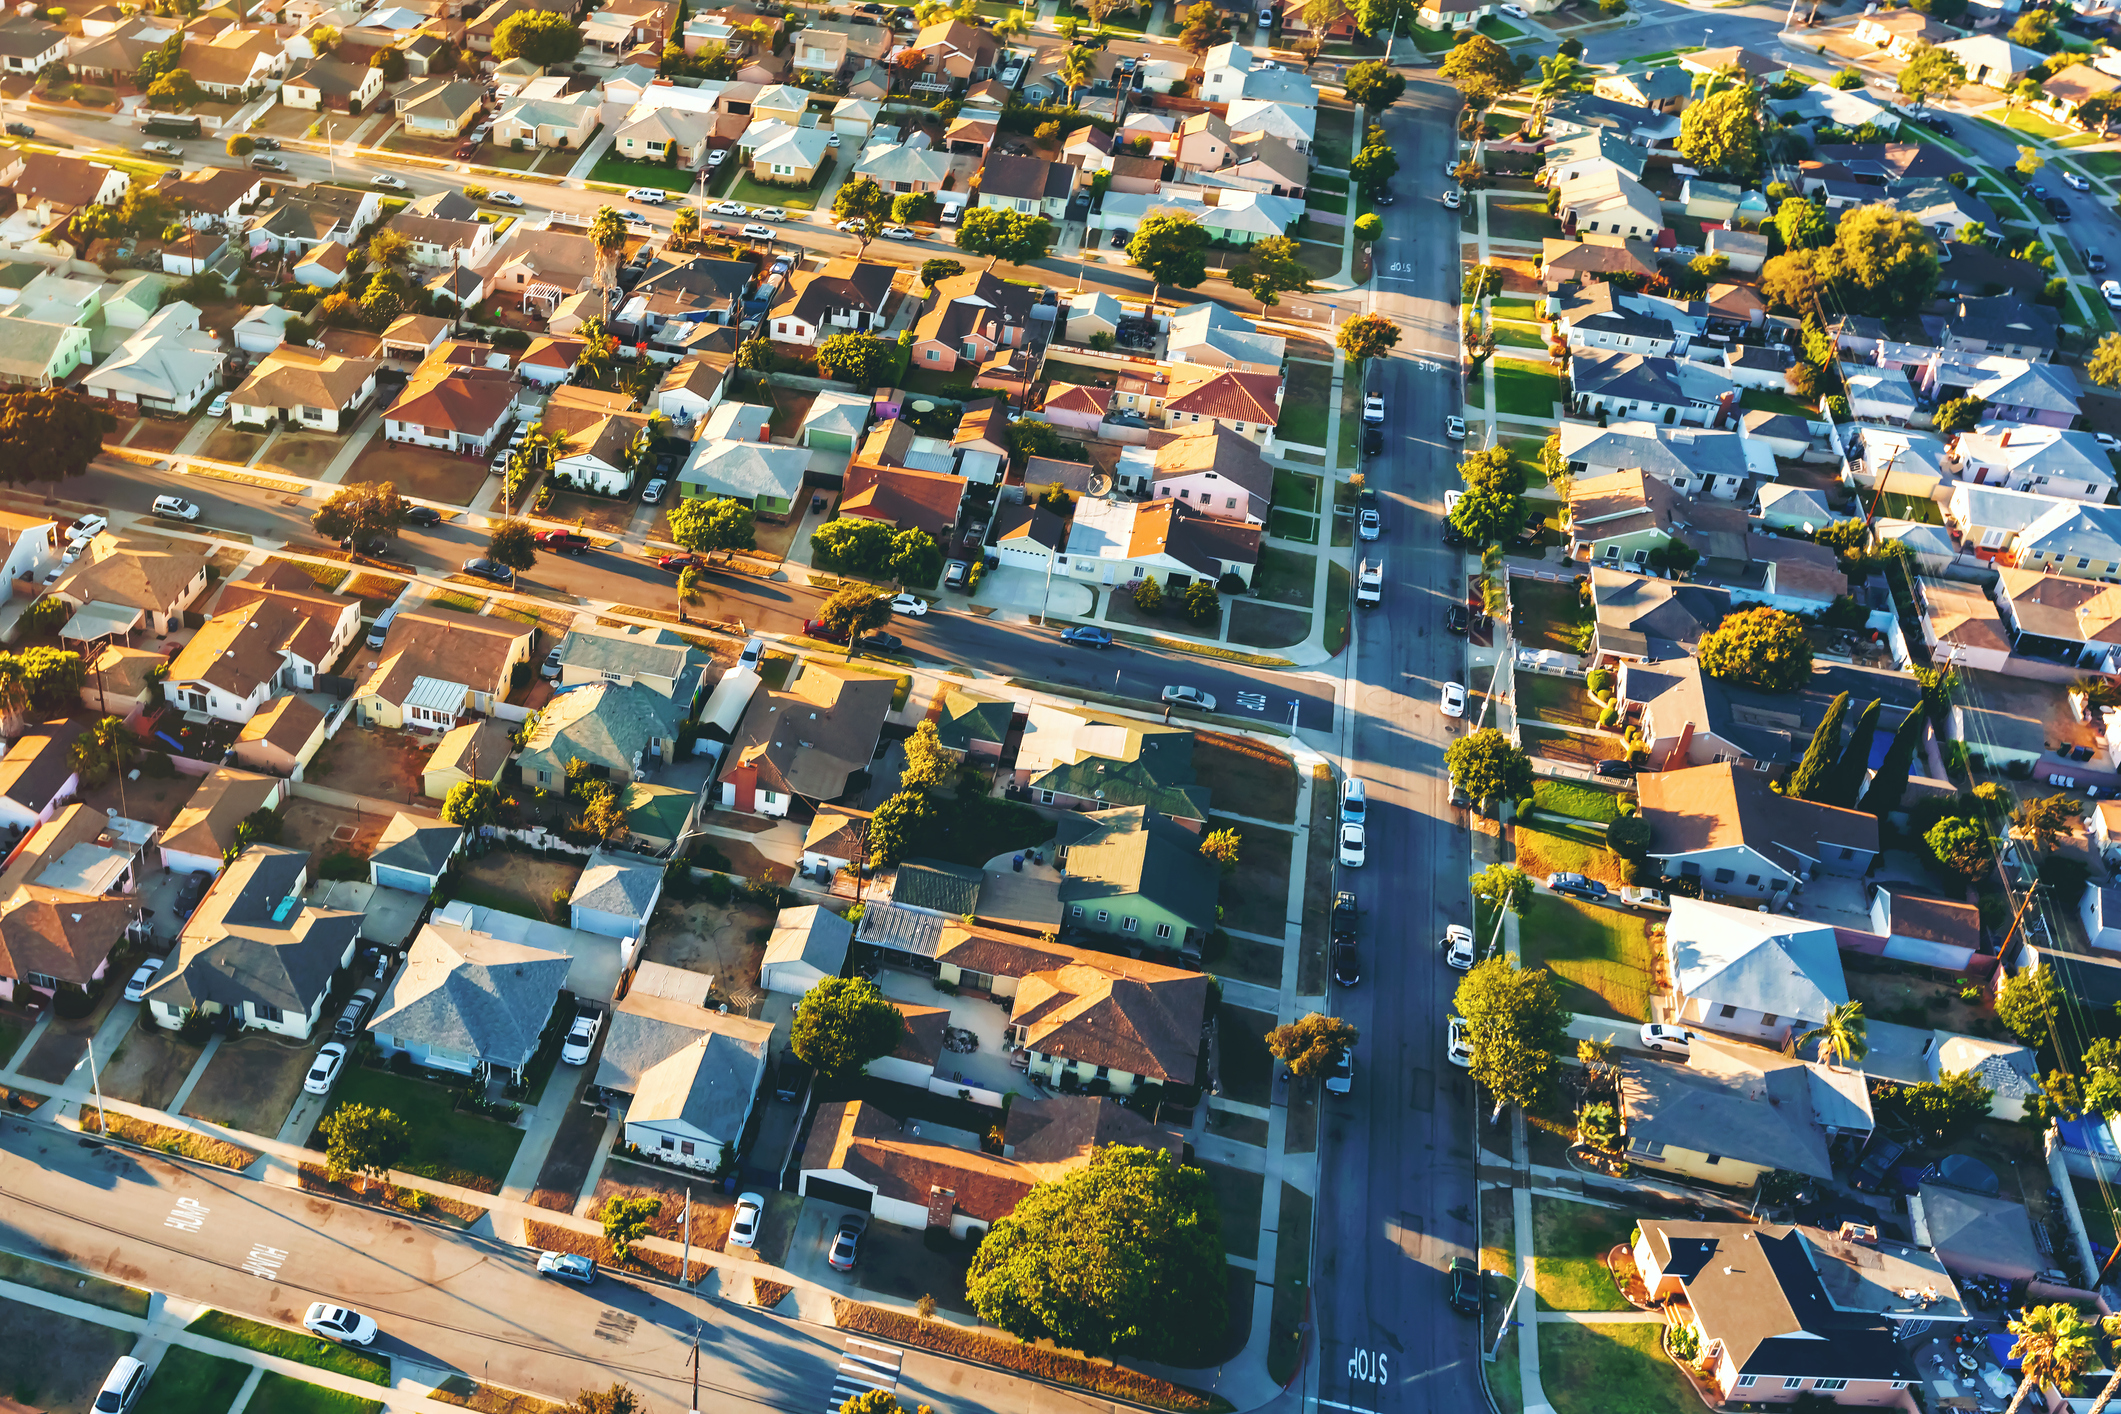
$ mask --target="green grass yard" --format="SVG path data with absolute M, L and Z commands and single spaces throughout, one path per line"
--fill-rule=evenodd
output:
M 2071 160 L 2089 173 L 2105 177 L 2121 177 L 2121 153 L 2109 152 L 2075 154 Z
M 1316 545 L 1318 537 L 1318 516 L 1290 511 L 1276 507 L 1271 510 L 1268 521 L 1268 536 Z
M 1662 1352 L 1663 1321 L 1602 1324 L 1549 1323 L 1536 1326 L 1540 1348 L 1541 1383 L 1556 1414 L 1670 1414 L 1674 1411 L 1698 1409 L 1701 1403 L 1690 1385 Z
M 1498 439 L 1508 452 L 1512 466 L 1522 473 L 1527 491 L 1548 483 L 1540 461 L 1540 455 L 1546 439 L 1534 437 L 1506 436 Z
M 246 1407 L 246 1414 L 378 1414 L 382 1407 L 381 1400 L 368 1400 L 268 1371 L 262 1377 Z
M 1511 606 L 1523 623 L 1522 646 L 1533 649 L 1551 649 L 1566 653 L 1581 653 L 1581 632 L 1593 622 L 1573 583 L 1514 576 L 1508 588 Z M 1526 673 L 1520 677 L 1519 689 L 1540 692 L 1532 683 L 1556 687 L 1566 683 L 1572 697 L 1588 701 L 1580 685 L 1571 680 L 1549 679 Z M 1543 443 L 1543 439 L 1521 439 L 1531 441 L 1534 455 Z
M 1488 202 L 1488 224 L 1491 239 L 1537 244 L 1548 237 L 1560 235 L 1560 224 L 1548 213 L 1544 199 L 1533 195 L 1506 200 L 1491 197 Z
M 489 1192 L 498 1191 L 525 1133 L 509 1125 L 450 1108 L 457 1092 L 435 1083 L 386 1071 L 357 1066 L 346 1071 L 335 1088 L 339 1103 L 364 1103 L 392 1110 L 405 1120 L 411 1135 L 411 1157 L 399 1166 L 405 1171 Z
M 1628 1241 L 1635 1220 L 1628 1213 L 1535 1194 L 1531 1199 L 1535 1258 L 1535 1280 L 1539 1309 L 1551 1311 L 1626 1311 L 1630 1308 L 1613 1283 L 1603 1260 L 1612 1246 Z
M 1520 932 L 1524 966 L 1545 965 L 1554 974 L 1564 1007 L 1577 1013 L 1612 1017 L 1619 1022 L 1648 1021 L 1654 951 L 1643 917 L 1623 909 L 1591 905 L 1559 896 L 1539 895 Z
M 1809 419 L 1818 416 L 1818 408 L 1803 402 L 1786 392 L 1753 388 L 1743 389 L 1740 401 L 1741 408 L 1747 410 L 1761 410 L 1792 415 Z
M 1494 318 L 1539 323 L 1544 300 L 1509 296 L 1494 296 L 1489 301 L 1489 311 Z
M 233 1359 L 207 1354 L 180 1346 L 169 1349 L 157 1366 L 148 1387 L 146 1407 L 160 1414 L 225 1414 L 248 1376 L 250 1366 Z
M 1332 377 L 1331 365 L 1291 360 L 1285 367 L 1285 386 L 1282 418 L 1275 431 L 1279 440 L 1320 447 L 1326 444 Z
M 1273 472 L 1272 498 L 1275 508 L 1313 515 L 1319 510 L 1321 478 L 1285 468 L 1275 468 Z
M 2000 125 L 2008 131 L 2053 141 L 2059 140 L 2073 136 L 2075 129 L 2056 123 L 2029 110 L 2021 108 L 2007 114 Z M 1983 118 L 1994 126 L 1995 119 Z
M 1543 778 L 1536 784 L 1534 796 L 1537 807 L 1541 810 L 1595 823 L 1608 824 L 1620 817 L 1619 803 L 1621 798 L 1618 792 L 1590 785 L 1552 778 Z
M 629 187 L 653 187 L 680 193 L 692 191 L 696 174 L 683 168 L 667 167 L 660 163 L 639 162 L 608 155 L 595 163 L 589 176 L 589 181 L 614 184 Z
M 1492 325 L 1497 347 L 1510 347 L 1541 351 L 1548 347 L 1539 325 L 1497 321 Z
M 1491 360 L 1495 378 L 1497 411 L 1500 415 L 1547 420 L 1553 419 L 1555 404 L 1560 400 L 1561 384 L 1549 365 L 1498 357 Z
M 320 1339 L 307 1333 L 269 1325 L 218 1311 L 208 1311 L 190 1323 L 185 1331 L 338 1374 L 388 1387 L 390 1379 L 389 1362 L 335 1342 Z

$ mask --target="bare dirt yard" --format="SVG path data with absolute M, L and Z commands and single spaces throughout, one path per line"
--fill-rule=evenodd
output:
M 201 449 L 202 456 L 212 459 L 247 466 L 265 442 L 266 434 L 237 428 L 231 425 L 224 425 L 209 436 Z
M 674 1241 L 683 1241 L 687 1192 L 691 1200 L 691 1240 L 694 1246 L 714 1251 L 722 1250 L 733 1214 L 734 1198 L 720 1193 L 704 1175 L 694 1181 L 654 1166 L 614 1157 L 608 1164 L 594 1191 L 595 1212 L 607 1198 L 618 1195 L 658 1197 L 663 1203 L 652 1224 L 655 1235 Z
M 308 478 L 320 476 L 344 445 L 344 438 L 320 433 L 283 432 L 273 443 L 259 463 L 261 467 L 276 469 L 290 475 Z
M 306 779 L 380 800 L 417 802 L 421 799 L 423 767 L 441 738 L 392 729 L 361 727 L 350 722 L 319 752 L 329 769 L 319 773 L 314 762 L 304 773 Z
M 489 472 L 485 462 L 424 448 L 377 441 L 360 454 L 343 479 L 347 483 L 393 481 L 400 494 L 457 506 L 466 506 L 481 488 Z
M 80 802 L 100 814 L 115 810 L 123 817 L 152 824 L 165 831 L 194 793 L 203 778 L 179 774 L 168 778 L 143 777 L 136 781 L 115 775 L 101 787 L 81 792 Z
M 392 815 L 374 811 L 348 809 L 294 796 L 282 805 L 283 845 L 310 850 L 314 866 L 333 853 L 344 852 L 364 861 L 372 854 Z
M 192 427 L 190 421 L 148 417 L 141 420 L 128 445 L 135 450 L 172 451 Z
M 253 1134 L 276 1136 L 300 1094 L 302 1082 L 322 1035 L 312 1042 L 297 1042 L 261 1031 L 251 1031 L 223 1042 L 182 1109 L 183 1114 Z
M 635 510 L 634 503 L 629 499 L 616 499 L 556 491 L 546 516 L 554 521 L 578 524 L 583 529 L 613 535 L 623 534 L 630 526 Z
M 650 925 L 644 956 L 649 960 L 716 976 L 720 989 L 735 1002 L 758 992 L 765 938 L 770 933 L 774 915 L 766 909 L 740 904 L 716 905 L 703 900 L 680 906 L 666 898 Z M 727 852 L 736 842 L 717 840 L 716 844 Z
M 565 923 L 568 916 L 567 898 L 572 892 L 584 867 L 580 862 L 563 858 L 548 859 L 530 853 L 502 849 L 465 862 L 457 883 L 456 898 L 511 913 Z
M 100 1083 L 104 1096 L 165 1110 L 197 1060 L 203 1048 L 180 1041 L 176 1033 L 154 1023 L 148 1010 L 142 1007 L 140 1019 L 100 1070 Z

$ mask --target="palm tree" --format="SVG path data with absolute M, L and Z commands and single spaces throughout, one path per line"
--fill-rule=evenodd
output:
M 1802 1034 L 1795 1043 L 1799 1049 L 1814 1039 L 1821 1040 L 1821 1060 L 1831 1065 L 1837 1062 L 1844 1065 L 1862 1060 L 1868 1051 L 1862 1002 L 1852 1001 L 1831 1008 L 1822 1024 Z
M 673 217 L 672 231 L 673 239 L 681 243 L 681 247 L 689 247 L 690 243 L 698 237 L 701 223 L 698 209 L 688 205 L 680 207 Z
M 1592 86 L 1591 77 L 1581 61 L 1571 56 L 1557 54 L 1540 59 L 1541 79 L 1534 89 L 1534 96 L 1538 103 L 1538 111 L 1542 116 L 1551 103 L 1570 94 L 1587 90 Z
M 1090 82 L 1094 72 L 1091 50 L 1080 46 L 1071 46 L 1064 56 L 1060 66 L 1059 73 L 1069 92 L 1069 106 L 1073 108 L 1076 91 Z
M 0 734 L 10 739 L 19 736 L 26 726 L 26 714 L 31 701 L 22 661 L 18 654 L 0 654 Z
M 590 226 L 589 235 L 597 256 L 596 283 L 600 288 L 609 289 L 615 282 L 617 256 L 623 249 L 626 235 L 623 217 L 613 208 L 607 206 L 599 209 Z
M 2059 1303 L 2031 1309 L 2022 1320 L 2008 1321 L 2008 1330 L 2018 1338 L 2009 1355 L 2021 1362 L 2023 1377 L 2005 1414 L 2017 1414 L 2029 1393 L 2048 1384 L 2067 1386 L 2098 1357 L 2091 1324 L 2084 1322 L 2073 1307 Z
M 2109 1404 L 2121 1389 L 2121 1353 L 2117 1353 L 2117 1358 L 2111 1361 L 2115 1371 L 2108 1380 L 2090 1409 L 2089 1414 L 2103 1414 Z M 2108 1316 L 2101 1319 L 2100 1326 L 2110 1342 L 2121 1337 L 2121 1316 Z

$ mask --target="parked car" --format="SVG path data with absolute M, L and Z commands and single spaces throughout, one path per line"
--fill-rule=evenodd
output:
M 1362 867 L 1366 859 L 1366 832 L 1363 824 L 1345 823 L 1340 826 L 1339 838 L 1338 861 L 1341 866 L 1349 868 Z
M 2057 196 L 2046 198 L 2043 204 L 2053 219 L 2059 223 L 2068 223 L 2072 218 L 2072 212 L 2065 200 Z
M 177 143 L 157 140 L 148 142 L 143 144 L 143 151 L 171 157 L 181 157 L 183 150 Z
M 1381 454 L 1384 449 L 1384 434 L 1380 427 L 1368 426 L 1363 429 L 1361 445 L 1362 454 L 1367 457 Z
M 1449 718 L 1464 718 L 1467 695 L 1466 688 L 1461 683 L 1449 682 L 1443 685 L 1440 695 L 1440 710 Z
M 171 518 L 187 521 L 196 521 L 200 514 L 200 506 L 175 496 L 166 495 L 156 497 L 152 505 L 152 513 L 158 517 Z
M 594 546 L 590 538 L 576 532 L 561 530 L 539 532 L 535 538 L 537 544 L 556 553 L 571 555 L 586 555 Z
M 312 1333 L 350 1345 L 365 1346 L 372 1345 L 378 1333 L 377 1323 L 372 1319 L 350 1308 L 329 1305 L 321 1302 L 310 1304 L 301 1324 Z
M 1452 924 L 1447 926 L 1445 935 L 1441 943 L 1447 965 L 1455 970 L 1470 971 L 1474 964 L 1476 951 L 1476 940 L 1470 928 L 1460 924 Z
M 556 680 L 561 670 L 561 647 L 555 646 L 549 652 L 540 669 L 540 673 L 543 678 L 550 680 Z
M 1361 824 L 1366 822 L 1367 810 L 1367 783 L 1360 777 L 1350 776 L 1343 781 L 1340 792 L 1340 817 L 1343 822 Z
M 2087 178 L 2073 171 L 2063 169 L 2061 175 L 2065 184 L 2079 191 L 2091 191 L 2091 185 Z
M 211 883 L 212 875 L 202 870 L 192 872 L 181 889 L 174 909 L 179 921 L 188 920 L 203 899 Z
M 1472 1054 L 1467 1025 L 1463 1018 L 1451 1016 L 1448 1024 L 1446 1054 L 1448 1062 L 1462 1068 L 1471 1068 Z
M 1610 891 L 1603 882 L 1589 879 L 1581 873 L 1561 872 L 1548 875 L 1545 886 L 1552 892 L 1595 901 L 1605 901 Z
M 595 1284 L 598 1272 L 597 1263 L 592 1259 L 578 1254 L 548 1251 L 540 1253 L 535 1268 L 540 1275 L 572 1282 L 587 1287 Z
M 943 587 L 947 590 L 965 591 L 969 576 L 969 567 L 964 560 L 952 559 L 945 564 L 943 578 Z
M 129 979 L 123 991 L 123 1001 L 134 1002 L 142 1000 L 145 992 L 166 964 L 166 960 L 161 958 L 149 958 L 141 963 Z
M 1444 191 L 1441 200 L 1443 205 L 1449 210 L 1459 210 L 1462 206 L 1462 198 L 1460 192 L 1455 186 Z
M 2099 287 L 2100 293 L 2110 307 L 2121 308 L 2121 281 L 2109 279 L 2102 282 Z
M 1333 975 L 1336 985 L 1343 987 L 1353 987 L 1360 984 L 1362 976 L 1358 943 L 1351 939 L 1344 939 L 1335 943 L 1333 950 Z
M 521 208 L 524 203 L 520 197 L 507 191 L 492 191 L 486 199 L 490 204 L 512 208 Z
M 462 568 L 463 573 L 504 585 L 513 585 L 515 578 L 515 571 L 490 559 L 480 557 L 465 561 Z
M 409 190 L 408 184 L 401 178 L 386 173 L 377 175 L 372 178 L 372 185 L 390 190 L 399 191 Z
M 34 138 L 36 134 L 35 129 L 28 124 L 17 122 L 10 122 L 5 125 L 6 135 L 27 138 Z
M 1870 1193 L 1885 1193 L 1891 1191 L 1889 1186 L 1893 1169 L 1907 1152 L 1905 1145 L 1879 1134 L 1874 1134 L 1849 1182 L 1850 1186 L 1858 1191 Z
M 1669 896 L 1665 891 L 1641 886 L 1625 886 L 1619 891 L 1622 903 L 1645 909 L 1669 912 L 1671 907 Z
M 1634 779 L 1641 769 L 1630 761 L 1622 759 L 1601 760 L 1596 766 L 1596 774 L 1601 777 L 1621 779 Z
M 219 418 L 226 415 L 230 401 L 230 394 L 224 391 L 215 395 L 207 409 L 207 416 L 213 418 Z
M 1365 395 L 1361 416 L 1363 423 L 1380 424 L 1385 420 L 1385 401 L 1381 393 L 1371 392 Z
M 1360 511 L 1358 517 L 1358 535 L 1365 540 L 1377 540 L 1381 534 L 1382 524 L 1379 512 L 1373 508 L 1365 508 Z
M 1453 603 L 1447 607 L 1446 620 L 1447 631 L 1454 635 L 1465 636 L 1470 632 L 1470 610 L 1463 603 Z
M 828 1257 L 828 1264 L 835 1269 L 843 1271 L 851 1270 L 858 1260 L 860 1241 L 867 1227 L 867 1219 L 857 1214 L 847 1214 L 841 1218 Z
M 334 1024 L 333 1035 L 338 1038 L 351 1039 L 356 1036 L 378 998 L 379 990 L 373 987 L 363 987 L 354 992 Z
M 847 637 L 845 630 L 835 629 L 827 625 L 821 620 L 812 619 L 805 622 L 803 632 L 804 636 L 828 643 L 837 644 L 845 644 Z
M 1453 416 L 1446 416 L 1446 432 L 1448 439 L 1462 441 L 1466 439 L 1466 425 L 1463 417 Z
M 750 1249 L 755 1247 L 763 1215 L 764 1200 L 757 1192 L 747 1192 L 739 1195 L 733 1213 L 728 1239 L 729 1245 Z
M 2104 256 L 2096 249 L 2087 248 L 2083 251 L 2086 268 L 2089 273 L 2096 274 L 2102 273 L 2108 268 L 2108 264 Z
M 571 1065 L 585 1065 L 601 1027 L 602 1017 L 601 1012 L 586 1008 L 578 1008 L 561 1050 L 561 1062 Z
M 253 170 L 283 173 L 288 170 L 286 162 L 280 158 L 267 155 L 253 155 L 249 164 Z
M 885 238 L 903 241 L 911 241 L 919 238 L 918 233 L 911 228 L 903 225 L 892 224 L 884 226 L 879 233 Z
M 1688 1056 L 1695 1033 L 1681 1027 L 1658 1023 L 1645 1023 L 1640 1027 L 1639 1038 L 1643 1048 L 1655 1053 L 1667 1053 Z
M 411 526 L 430 527 L 440 524 L 443 519 L 441 512 L 433 507 L 416 505 L 406 509 L 402 517 L 403 523 Z
M 107 518 L 97 514 L 89 513 L 78 518 L 67 527 L 66 538 L 69 543 L 91 539 L 108 528 Z
M 888 602 L 892 613 L 918 617 L 925 616 L 929 608 L 927 601 L 912 593 L 899 593 Z
M 1454 1257 L 1450 1265 L 1448 1302 L 1454 1311 L 1468 1315 L 1478 1315 L 1481 1308 L 1481 1280 L 1478 1265 L 1471 1256 Z M 1523 18 L 1524 11 L 1516 5 L 1504 5 L 1504 10 Z
M 653 505 L 658 504 L 662 498 L 667 488 L 668 482 L 662 478 L 657 478 L 649 481 L 644 488 L 642 495 L 643 504 Z
M 1359 911 L 1356 896 L 1351 890 L 1338 890 L 1335 896 L 1331 916 L 1331 932 L 1334 937 L 1352 936 L 1356 933 Z
M 304 1079 L 303 1088 L 308 1094 L 327 1095 L 344 1065 L 349 1047 L 341 1041 L 331 1041 L 321 1047 Z
M 748 209 L 744 204 L 733 201 L 723 201 L 707 208 L 712 214 L 735 217 L 744 217 L 750 214 Z
M 1085 625 L 1066 628 L 1060 635 L 1062 641 L 1077 646 L 1084 646 L 1103 649 L 1114 646 L 1115 640 L 1110 632 L 1098 627 Z
M 137 1358 L 129 1355 L 118 1358 L 102 1385 L 93 1404 L 94 1414 L 128 1414 L 149 1382 L 149 1368 Z M 9 124 L 10 132 L 22 125 Z
M 719 168 L 728 159 L 729 149 L 723 148 L 718 148 L 709 152 L 706 164 L 709 171 Z
M 1171 685 L 1163 688 L 1159 698 L 1163 703 L 1192 706 L 1204 711 L 1214 711 L 1216 700 L 1212 695 L 1193 687 L 1181 685 Z
M 776 1100 L 793 1104 L 801 1100 L 812 1079 L 812 1069 L 798 1057 L 792 1047 L 783 1049 L 775 1066 L 774 1081 Z
M 1327 1092 L 1336 1095 L 1351 1094 L 1354 1070 L 1353 1047 L 1344 1047 L 1334 1069 L 1323 1082 Z
M 663 190 L 655 188 L 637 187 L 628 190 L 624 195 L 628 199 L 655 206 L 661 206 L 666 203 L 667 195 Z

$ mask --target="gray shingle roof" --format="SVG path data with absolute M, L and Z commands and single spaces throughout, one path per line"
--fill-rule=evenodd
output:
M 682 1123 L 724 1144 L 736 1142 L 758 1090 L 767 1048 L 766 1039 L 711 1032 L 694 1039 L 669 1056 L 648 1068 L 641 1076 L 626 1111 L 630 1123 Z
M 422 927 L 401 970 L 389 986 L 368 1029 L 377 1034 L 475 1057 L 494 1064 L 517 1068 L 529 1060 L 570 973 L 571 958 L 451 925 L 431 922 Z
M 148 992 L 149 998 L 181 1010 L 212 1003 L 231 1009 L 254 1002 L 306 1015 L 328 988 L 331 978 L 360 931 L 362 915 L 303 906 L 296 891 L 308 867 L 307 851 L 253 844 L 223 871 L 181 934 L 177 956 Z
M 462 827 L 416 817 L 401 812 L 390 821 L 370 862 L 431 877 L 442 872 L 462 838 Z
M 654 863 L 600 852 L 592 855 L 570 899 L 571 904 L 622 917 L 644 919 L 653 904 L 662 881 L 662 869 Z
M 932 859 L 902 861 L 898 869 L 892 895 L 892 902 L 905 907 L 922 908 L 953 916 L 966 916 L 975 911 L 983 875 L 982 871 Z

